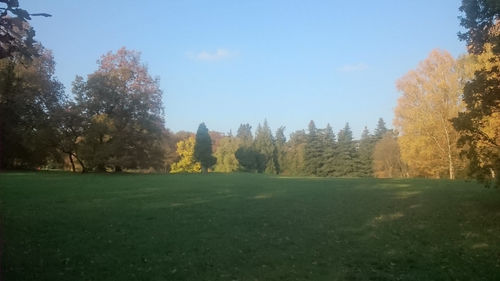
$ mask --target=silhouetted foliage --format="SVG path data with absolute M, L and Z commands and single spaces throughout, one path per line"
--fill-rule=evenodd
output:
M 240 165 L 242 171 L 253 172 L 257 172 L 262 173 L 265 169 L 265 156 L 257 151 L 252 147 L 241 146 L 235 153 L 235 155 Z
M 216 158 L 212 154 L 212 141 L 205 123 L 201 123 L 198 128 L 196 135 L 196 139 L 194 149 L 194 155 L 195 159 L 201 163 L 202 172 L 206 173 L 216 162 Z
M 0 168 L 34 168 L 46 164 L 49 157 L 58 158 L 57 149 L 58 145 L 57 120 L 55 116 L 61 109 L 65 98 L 62 85 L 54 76 L 54 68 L 55 64 L 51 53 L 38 45 L 40 56 L 25 62 L 17 57 L 0 59 Z
M 28 20 L 31 20 L 31 16 L 37 16 L 50 17 L 51 15 L 44 13 L 37 13 L 31 14 L 27 11 L 19 7 L 19 0 L 0 0 L 0 59 L 12 57 L 16 54 L 19 56 L 26 58 L 31 58 L 40 55 L 34 39 L 35 33 L 34 29 L 29 25 Z
M 459 10 L 465 14 L 461 18 L 461 24 L 467 31 L 459 34 L 459 38 L 467 42 L 470 53 L 487 57 L 487 63 L 481 68 L 475 72 L 475 77 L 466 84 L 463 93 L 463 100 L 466 105 L 466 112 L 460 112 L 458 117 L 453 119 L 453 125 L 462 135 L 459 141 L 459 145 L 466 149 L 465 154 L 470 161 L 469 168 L 471 175 L 480 180 L 486 182 L 496 179 L 496 186 L 500 186 L 500 139 L 498 138 L 500 122 L 500 2 L 496 0 L 463 0 Z

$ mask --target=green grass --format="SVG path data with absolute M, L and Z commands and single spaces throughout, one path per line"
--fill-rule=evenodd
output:
M 500 278 L 500 190 L 486 189 L 475 183 L 462 181 L 284 178 L 249 174 L 169 175 L 80 175 L 60 173 L 0 173 L 0 237 L 3 241 L 1 259 L 1 280 L 495 280 Z

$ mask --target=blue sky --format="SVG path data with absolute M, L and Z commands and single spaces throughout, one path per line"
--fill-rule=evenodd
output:
M 395 88 L 395 81 L 423 60 L 433 48 L 445 49 L 455 56 L 465 53 L 465 45 L 455 36 L 460 29 L 458 20 L 460 0 L 446 0 L 314 1 L 147 1 L 103 0 L 79 1 L 57 0 L 46 1 L 26 0 L 19 4 L 31 12 L 46 12 L 52 14 L 52 18 L 36 18 L 31 22 L 37 32 L 36 39 L 53 51 L 57 65 L 55 74 L 64 84 L 69 94 L 75 75 L 85 76 L 97 70 L 97 58 L 109 51 L 115 51 L 123 46 L 140 51 L 151 75 L 159 77 L 164 96 L 163 100 L 166 114 L 166 126 L 174 131 L 196 131 L 199 122 L 205 122 L 209 129 L 223 132 L 236 131 L 240 123 L 250 123 L 254 128 L 266 118 L 273 130 L 282 125 L 287 127 L 287 133 L 306 128 L 310 120 L 314 120 L 318 128 L 330 123 L 336 132 L 349 122 L 357 138 L 365 125 L 372 131 L 380 116 L 392 127 L 393 110 L 399 95 Z

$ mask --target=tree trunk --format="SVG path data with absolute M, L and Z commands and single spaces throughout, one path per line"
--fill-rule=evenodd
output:
M 444 127 L 447 144 L 447 152 L 449 168 L 449 179 L 453 180 L 454 178 L 455 180 L 455 174 L 453 161 L 452 152 L 452 148 L 451 146 L 449 132 L 445 125 Z
M 115 173 L 118 173 L 123 171 L 121 166 L 117 165 L 116 167 L 115 165 Z
M 79 157 L 74 154 L 73 156 L 75 156 L 75 157 L 81 166 L 82 170 L 81 173 L 85 173 L 86 172 L 86 168 L 83 163 L 80 159 Z
M 203 167 L 203 165 L 201 169 L 203 174 L 208 173 L 208 171 L 207 167 Z
M 72 172 L 75 172 L 76 171 L 75 166 L 72 155 L 72 153 L 68 153 L 69 159 L 71 164 L 72 170 Z

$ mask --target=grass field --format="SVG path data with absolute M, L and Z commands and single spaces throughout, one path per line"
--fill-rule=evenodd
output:
M 79 175 L 60 173 L 0 173 L 0 236 L 2 240 L 1 265 L 2 280 L 321 280 L 500 280 L 500 190 L 486 189 L 476 183 L 459 181 L 287 178 L 248 174 L 170 175 Z

